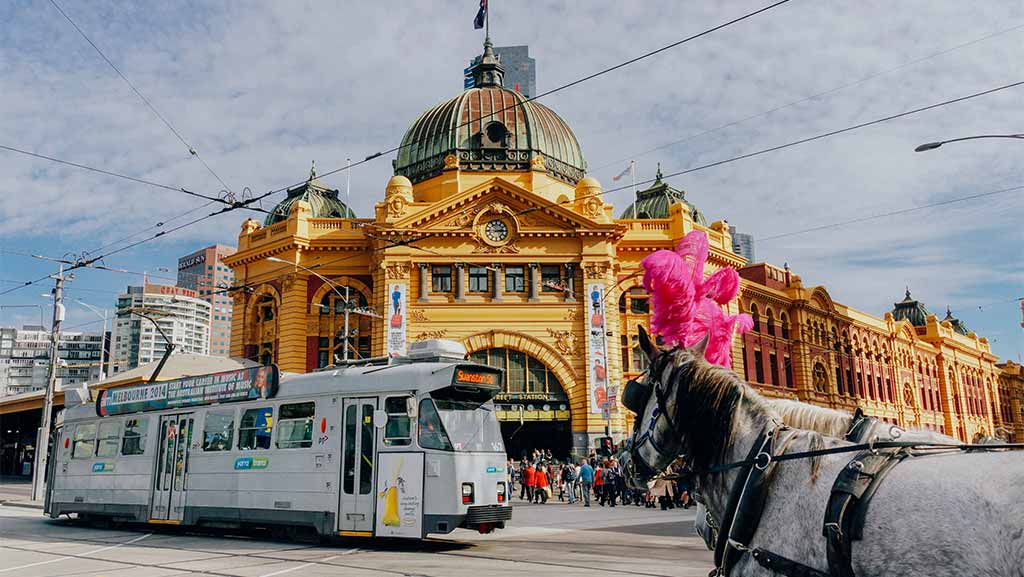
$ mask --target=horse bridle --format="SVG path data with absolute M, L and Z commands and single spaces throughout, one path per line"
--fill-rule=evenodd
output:
M 630 449 L 633 457 L 630 461 L 630 469 L 642 464 L 652 476 L 658 472 L 635 451 L 645 437 L 659 454 L 664 455 L 665 453 L 650 434 L 658 420 L 663 418 L 674 438 L 683 439 L 682 432 L 669 412 L 667 401 L 669 392 L 668 385 L 664 385 L 661 376 L 668 364 L 673 358 L 672 351 L 666 351 L 656 357 L 647 371 L 648 378 L 657 374 L 657 379 L 653 384 L 641 385 L 636 379 L 632 379 L 626 384 L 623 396 L 623 403 L 626 408 L 638 414 Z M 657 413 L 649 429 L 641 432 L 641 418 L 652 393 L 655 397 Z M 672 370 L 674 375 L 686 365 L 681 365 Z M 637 471 L 629 470 L 627 474 L 631 476 Z M 670 378 L 669 382 L 674 382 L 675 378 Z

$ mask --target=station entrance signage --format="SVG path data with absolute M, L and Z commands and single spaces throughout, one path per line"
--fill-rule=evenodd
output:
M 104 390 L 99 392 L 96 403 L 97 415 L 102 416 L 187 407 L 216 403 L 233 402 L 275 397 L 278 389 L 279 371 L 275 364 L 189 377 L 162 382 L 150 383 Z

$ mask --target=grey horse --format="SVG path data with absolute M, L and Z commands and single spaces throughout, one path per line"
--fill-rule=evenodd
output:
M 851 566 L 856 576 L 987 576 L 1024 577 L 1024 456 L 1013 452 L 965 452 L 955 450 L 908 458 L 891 471 L 874 494 L 863 528 L 863 539 L 854 543 Z M 639 416 L 628 451 L 620 455 L 632 485 L 641 486 L 681 454 L 695 470 L 695 489 L 711 517 L 722 520 L 730 490 L 738 477 L 737 469 L 709 472 L 714 466 L 745 460 L 764 430 L 778 430 L 782 422 L 778 411 L 732 371 L 705 362 L 703 342 L 693 349 L 660 350 L 642 330 L 639 340 L 652 368 L 635 383 L 648 393 L 631 407 Z M 763 513 L 750 544 L 827 574 L 826 540 L 822 535 L 822 524 L 833 481 L 854 455 L 850 453 L 779 462 L 770 478 Z M 812 431 L 791 429 L 779 440 L 776 453 L 848 446 L 849 442 Z M 776 575 L 746 553 L 732 566 L 731 575 Z M 629 407 L 629 390 L 623 399 Z
M 855 431 L 859 416 L 843 411 L 831 409 L 789 399 L 769 399 L 765 401 L 777 412 L 782 423 L 791 428 L 800 429 L 817 432 L 825 436 L 848 440 L 854 443 L 868 442 L 872 439 L 889 440 L 919 441 L 931 443 L 958 444 L 958 440 L 950 436 L 923 429 L 906 429 L 868 417 L 863 426 Z M 696 506 L 695 531 L 702 539 L 709 550 L 714 550 L 717 534 L 711 527 L 713 521 L 708 514 L 706 507 L 698 501 Z

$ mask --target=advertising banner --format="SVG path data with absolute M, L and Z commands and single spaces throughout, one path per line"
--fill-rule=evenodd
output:
M 131 413 L 166 409 L 274 397 L 278 389 L 279 375 L 276 365 L 271 365 L 189 377 L 162 382 L 148 383 L 99 391 L 96 402 L 96 411 L 99 416 Z
M 424 453 L 389 453 L 379 452 L 376 498 L 376 536 L 414 538 L 418 539 L 422 537 L 423 479 Z
M 386 318 L 387 322 L 387 336 L 386 349 L 387 355 L 393 357 L 406 355 L 406 307 L 407 287 L 406 283 L 395 282 L 388 284 L 388 306 Z
M 592 413 L 601 413 L 606 414 L 615 410 L 613 405 L 609 403 L 610 376 L 608 364 L 605 307 L 605 285 L 596 283 L 587 284 L 589 308 L 587 317 L 588 323 L 588 357 L 590 392 L 591 397 L 590 404 Z

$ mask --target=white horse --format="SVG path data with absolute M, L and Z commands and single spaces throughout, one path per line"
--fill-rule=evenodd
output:
M 890 471 L 874 493 L 863 524 L 862 539 L 853 542 L 850 565 L 855 576 L 984 576 L 1024 577 L 1024 456 L 1013 452 L 966 452 L 955 449 L 907 458 Z M 704 342 L 692 350 L 680 348 L 664 351 L 653 345 L 643 330 L 639 339 L 651 367 L 641 379 L 630 383 L 623 400 L 638 416 L 633 438 L 621 460 L 632 484 L 640 486 L 681 454 L 693 468 L 696 493 L 713 519 L 726 520 L 733 487 L 745 487 L 739 473 L 769 467 L 768 453 L 774 457 L 817 449 L 838 449 L 853 445 L 846 441 L 799 429 L 784 430 L 778 412 L 733 372 L 704 361 Z M 727 575 L 831 575 L 823 527 L 833 482 L 857 453 L 842 453 L 775 462 L 765 490 L 763 507 L 748 544 L 726 544 L 733 554 Z M 722 469 L 723 464 L 749 461 L 753 457 L 757 467 Z M 777 436 L 774 449 L 762 444 L 767 431 Z

